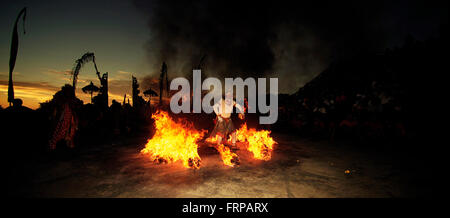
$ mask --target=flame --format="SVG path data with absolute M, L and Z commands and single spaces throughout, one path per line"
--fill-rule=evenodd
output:
M 236 165 L 239 165 L 239 160 L 237 154 L 233 153 L 230 149 L 229 147 L 225 146 L 222 144 L 214 146 L 218 152 L 219 151 L 222 160 L 225 165 L 233 167 Z M 210 137 L 205 140 L 206 142 L 210 143 L 217 144 L 218 138 L 220 136 L 216 135 L 215 137 Z M 228 140 L 231 141 L 231 138 Z
M 222 144 L 219 145 L 215 148 L 220 152 L 221 158 L 224 164 L 228 166 L 234 167 L 235 165 L 239 165 L 239 160 L 237 155 L 231 151 L 229 147 L 225 146 Z
M 220 136 L 216 135 L 215 137 L 210 137 L 205 140 L 206 142 L 215 144 L 216 142 L 217 144 L 218 138 Z
M 197 151 L 198 146 L 197 142 L 203 135 L 205 131 L 196 131 L 192 124 L 186 121 L 177 123 L 170 118 L 167 112 L 158 110 L 152 117 L 155 121 L 154 126 L 155 124 L 156 131 L 153 137 L 149 139 L 144 149 L 141 150 L 141 153 L 150 155 L 151 160 L 158 163 L 171 163 L 180 160 L 186 168 L 191 168 L 198 169 L 200 166 L 200 158 Z
M 197 141 L 203 137 L 205 130 L 197 131 L 191 123 L 180 119 L 177 123 L 172 119 L 166 111 L 158 110 L 153 116 L 156 131 L 154 135 L 147 143 L 141 153 L 149 155 L 150 159 L 154 162 L 159 163 L 172 163 L 180 160 L 186 168 L 192 168 L 196 169 L 200 168 L 201 159 L 197 152 L 198 146 Z M 276 143 L 270 135 L 271 131 L 263 130 L 258 131 L 253 128 L 248 129 L 246 122 L 240 129 L 236 130 L 237 141 L 248 143 L 247 150 L 253 153 L 253 158 L 267 161 L 271 159 L 271 154 Z M 229 148 L 221 143 L 215 147 L 219 151 L 222 160 L 225 165 L 233 167 L 239 164 L 239 159 L 236 153 L 232 152 Z M 206 139 L 206 142 L 213 143 L 217 143 L 218 136 Z M 227 141 L 231 141 L 231 137 Z
M 236 130 L 236 137 L 237 141 L 244 142 L 248 143 L 247 150 L 250 151 L 255 159 L 263 160 L 267 161 L 271 159 L 271 154 L 276 143 L 270 135 L 271 131 L 266 130 L 262 130 L 258 131 L 253 128 L 248 129 L 247 124 L 248 123 L 244 123 L 240 129 Z M 218 137 L 217 135 L 214 137 L 210 137 L 206 139 L 206 142 L 211 143 L 217 143 Z M 228 143 L 232 141 L 231 134 L 228 139 Z
M 271 154 L 273 150 L 273 147 L 276 143 L 270 135 L 271 132 L 267 130 L 262 130 L 258 131 L 253 128 L 248 129 L 246 122 L 241 128 L 237 130 L 236 135 L 238 141 L 244 142 L 248 142 L 247 150 L 253 153 L 253 157 L 256 159 L 263 160 L 267 161 L 271 159 Z

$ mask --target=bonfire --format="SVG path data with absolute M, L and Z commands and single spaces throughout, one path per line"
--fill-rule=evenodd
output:
M 219 152 L 222 160 L 225 165 L 233 167 L 240 164 L 240 162 L 238 157 L 236 153 L 232 152 L 230 148 L 221 144 L 217 146 L 216 147 L 216 148 Z
M 243 142 L 247 145 L 246 149 L 253 154 L 253 158 L 266 161 L 270 160 L 273 149 L 276 142 L 270 135 L 271 131 L 267 130 L 257 130 L 253 128 L 248 129 L 247 124 L 248 123 L 244 123 L 236 132 L 237 141 Z M 206 139 L 206 142 L 211 143 L 217 144 L 218 137 L 217 136 Z M 228 139 L 228 142 L 231 142 L 231 135 Z M 222 153 L 222 148 L 217 150 Z M 225 164 L 225 159 L 224 162 Z
M 267 161 L 271 159 L 271 154 L 273 150 L 273 147 L 276 143 L 270 135 L 271 132 L 267 130 L 257 130 L 253 128 L 248 129 L 245 122 L 242 127 L 238 129 L 236 134 L 237 136 L 237 140 L 243 142 L 247 142 L 248 144 L 247 150 L 253 153 L 253 157 L 256 159 L 263 160 Z
M 185 167 L 197 169 L 200 168 L 201 159 L 197 152 L 199 145 L 196 143 L 205 135 L 206 130 L 199 131 L 195 129 L 192 123 L 181 119 L 176 122 L 171 118 L 167 112 L 163 111 L 157 111 L 152 117 L 156 123 L 154 123 L 156 130 L 154 136 L 148 141 L 141 153 L 149 155 L 150 159 L 156 163 L 169 163 L 181 161 Z M 246 149 L 253 154 L 253 158 L 266 161 L 271 159 L 272 152 L 276 143 L 270 135 L 271 132 L 267 130 L 257 130 L 253 128 L 248 129 L 246 122 L 236 133 L 238 141 L 242 142 L 246 145 Z M 217 143 L 217 136 L 205 140 L 208 143 L 219 144 L 215 146 L 220 155 L 224 165 L 233 167 L 240 164 L 238 155 L 223 143 Z M 228 140 L 231 141 L 231 136 Z
M 198 146 L 197 141 L 203 137 L 204 131 L 196 131 L 193 124 L 185 120 L 179 120 L 176 122 L 171 118 L 167 112 L 163 111 L 158 111 L 151 117 L 154 118 L 156 131 L 153 137 L 149 139 L 144 149 L 140 150 L 142 154 L 148 154 L 151 160 L 157 163 L 170 163 L 178 161 L 181 161 L 185 167 L 197 169 L 199 168 L 201 159 L 197 152 Z

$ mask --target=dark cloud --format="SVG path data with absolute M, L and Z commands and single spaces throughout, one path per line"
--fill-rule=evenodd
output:
M 252 1 L 218 0 L 176 1 L 162 0 L 144 1 L 134 0 L 136 7 L 148 16 L 148 26 L 150 30 L 149 42 L 144 46 L 148 52 L 148 60 L 154 69 L 159 69 L 162 61 L 166 61 L 172 77 L 191 73 L 191 69 L 196 66 L 203 55 L 207 54 L 206 69 L 208 75 L 231 76 L 276 76 L 280 78 L 280 91 L 293 91 L 311 79 L 325 68 L 334 57 L 350 56 L 364 50 L 375 51 L 383 50 L 387 46 L 392 46 L 409 33 L 422 37 L 428 37 L 437 29 L 440 22 L 447 19 L 448 8 L 434 2 L 401 1 L 397 2 L 387 1 L 332 1 L 328 2 L 318 1 L 272 1 L 268 2 Z

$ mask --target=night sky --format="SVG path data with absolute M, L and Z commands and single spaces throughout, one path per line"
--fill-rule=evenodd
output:
M 167 61 L 170 78 L 190 74 L 193 66 L 197 65 L 203 55 L 207 56 L 204 69 L 207 75 L 222 77 L 279 77 L 280 93 L 293 93 L 327 67 L 332 60 L 343 57 L 350 57 L 362 51 L 380 52 L 387 48 L 401 46 L 408 33 L 420 40 L 438 36 L 440 28 L 448 24 L 448 2 L 420 1 L 375 1 L 367 2 L 353 1 L 326 3 L 275 1 L 265 3 L 253 1 L 170 1 L 157 0 L 151 1 L 18 1 L 2 1 L 0 25 L 2 30 L 0 37 L 0 103 L 2 107 L 7 107 L 8 65 L 12 30 L 17 14 L 24 6 L 28 7 L 24 36 L 22 20 L 19 24 L 19 51 L 14 74 L 14 85 L 16 98 L 22 98 L 26 107 L 37 108 L 39 102 L 49 99 L 64 83 L 71 83 L 69 73 L 77 59 L 86 52 L 94 52 L 100 73 L 109 72 L 110 101 L 115 99 L 121 102 L 125 93 L 131 95 L 131 75 L 138 77 L 143 88 L 152 87 L 154 83 L 148 82 L 157 77 L 162 61 Z M 99 85 L 93 65 L 88 63 L 80 72 L 77 96 L 87 103 L 90 97 L 80 89 L 91 81 Z

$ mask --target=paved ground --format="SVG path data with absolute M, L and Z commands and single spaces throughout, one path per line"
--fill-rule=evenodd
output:
M 305 140 L 286 135 L 273 135 L 278 144 L 274 152 L 272 160 L 266 162 L 251 159 L 248 152 L 242 149 L 238 152 L 241 162 L 239 167 L 233 168 L 223 165 L 217 152 L 213 149 L 203 145 L 199 152 L 202 159 L 202 166 L 199 170 L 185 169 L 180 163 L 156 165 L 138 152 L 143 148 L 142 139 L 117 142 L 117 144 L 99 146 L 81 151 L 75 157 L 50 162 L 30 163 L 24 169 L 33 173 L 28 181 L 23 183 L 14 193 L 20 196 L 35 197 L 220 197 L 279 197 L 283 198 L 324 197 L 405 197 L 414 196 L 414 189 L 410 183 L 409 172 L 394 165 L 394 158 L 372 152 L 356 151 L 344 145 L 338 146 L 320 142 Z M 346 169 L 351 172 L 346 174 Z

